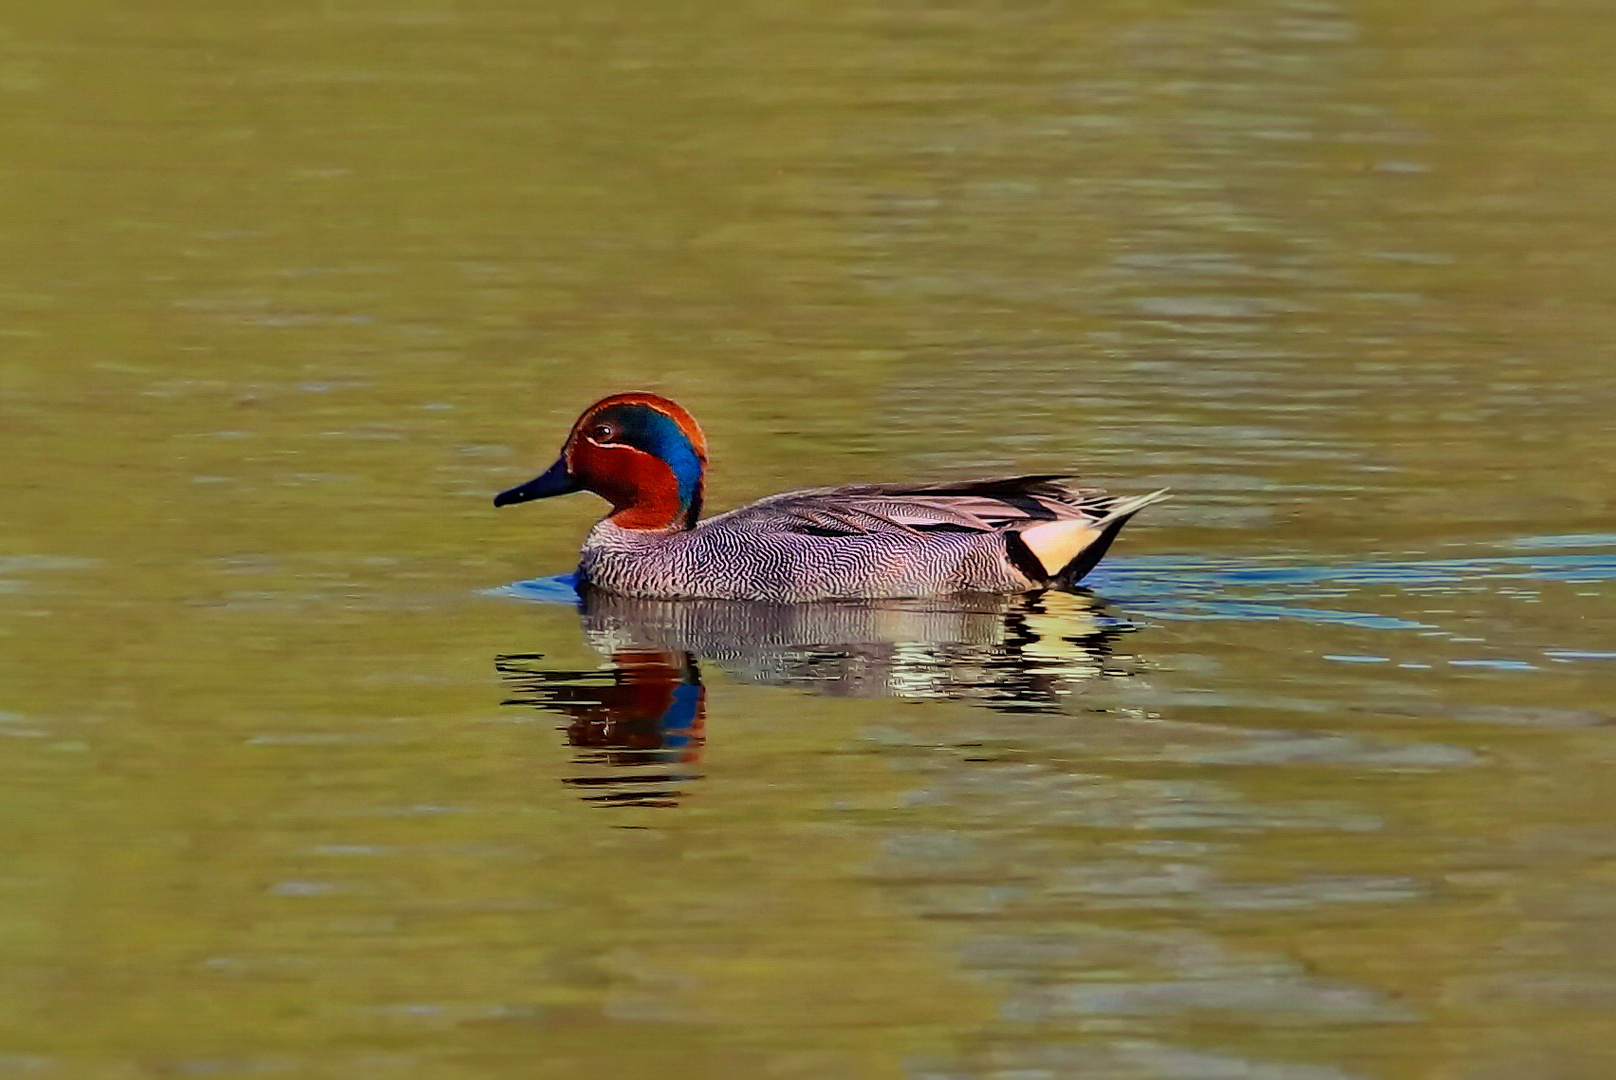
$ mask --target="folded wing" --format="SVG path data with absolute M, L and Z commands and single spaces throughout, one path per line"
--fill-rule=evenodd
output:
M 815 535 L 855 535 L 897 531 L 910 533 L 953 530 L 983 532 L 1000 532 L 1052 521 L 1082 518 L 1099 521 L 1118 500 L 1098 489 L 1077 487 L 1061 475 L 1034 475 L 915 485 L 874 484 L 800 490 L 773 496 L 714 518 L 735 527 L 760 526 Z

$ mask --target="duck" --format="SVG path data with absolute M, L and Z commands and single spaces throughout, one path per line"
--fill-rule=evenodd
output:
M 1168 496 L 1166 489 L 1126 498 L 1075 485 L 1070 474 L 1002 476 L 919 484 L 855 484 L 784 492 L 702 519 L 707 460 L 707 441 L 691 413 L 659 394 L 637 391 L 610 395 L 587 407 L 574 424 L 556 461 L 539 476 L 495 495 L 496 508 L 588 490 L 607 500 L 612 510 L 589 530 L 582 546 L 577 576 L 580 587 L 647 599 L 703 598 L 788 604 L 827 601 L 926 598 L 972 593 L 1016 594 L 1068 587 L 1083 579 L 1105 555 L 1119 531 L 1139 510 Z

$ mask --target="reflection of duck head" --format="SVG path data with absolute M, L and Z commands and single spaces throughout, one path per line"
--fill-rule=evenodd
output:
M 698 762 L 704 740 L 705 692 L 693 659 L 686 654 L 627 649 L 612 654 L 610 667 L 592 672 L 543 671 L 530 666 L 536 654 L 508 655 L 497 658 L 496 667 L 518 690 L 505 704 L 526 705 L 570 717 L 566 731 L 569 744 L 582 750 L 577 759 L 580 764 L 612 767 L 613 772 L 567 778 L 566 784 L 600 792 L 584 798 L 600 805 L 673 806 L 679 793 L 670 786 L 696 777 L 692 774 L 647 768 Z
M 1072 684 L 1110 672 L 1111 641 L 1129 628 L 1102 615 L 1098 602 L 1084 593 L 1052 592 L 1029 596 L 974 595 L 918 600 L 779 605 L 717 600 L 644 600 L 589 590 L 583 598 L 581 616 L 585 636 L 602 654 L 613 655 L 625 650 L 650 650 L 709 657 L 735 677 L 750 682 L 795 686 L 841 696 L 954 699 L 1008 711 L 1055 711 Z

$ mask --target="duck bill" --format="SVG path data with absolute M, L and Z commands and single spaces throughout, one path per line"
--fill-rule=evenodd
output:
M 573 493 L 583 489 L 580 483 L 569 473 L 564 460 L 557 460 L 546 472 L 530 481 L 498 493 L 493 500 L 496 507 L 500 507 L 555 496 Z

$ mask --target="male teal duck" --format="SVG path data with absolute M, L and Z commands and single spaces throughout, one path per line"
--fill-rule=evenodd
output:
M 1125 523 L 1140 509 L 1165 497 L 1165 490 L 1126 499 L 1071 485 L 1062 474 L 1001 477 L 920 485 L 868 484 L 785 492 L 700 521 L 707 445 L 699 427 L 686 409 L 659 395 L 636 392 L 612 395 L 587 408 L 574 425 L 558 459 L 543 475 L 495 496 L 495 507 L 586 490 L 604 497 L 614 509 L 589 531 L 581 552 L 579 579 L 610 593 L 655 599 L 706 598 L 790 603 L 847 599 L 917 598 L 960 593 L 1019 593 L 1073 584 L 1095 567 Z

